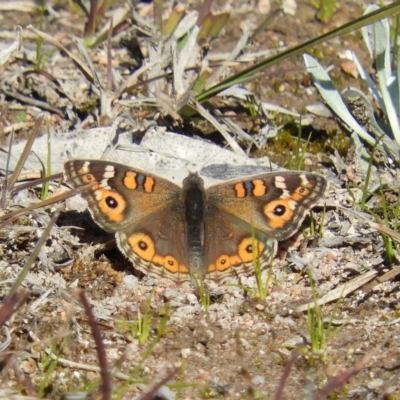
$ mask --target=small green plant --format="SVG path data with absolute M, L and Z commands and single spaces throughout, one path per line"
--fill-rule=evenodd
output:
M 310 339 L 311 350 L 314 352 L 319 352 L 325 349 L 325 347 L 332 339 L 344 326 L 344 324 L 336 329 L 333 329 L 333 322 L 341 302 L 341 298 L 337 301 L 327 324 L 325 323 L 322 311 L 317 298 L 317 292 L 310 271 L 307 272 L 310 279 L 312 290 L 313 306 L 308 308 L 307 313 L 307 328 Z
M 302 131 L 301 121 L 300 121 L 298 129 L 297 141 L 295 155 L 295 169 L 300 170 L 304 169 L 304 164 L 305 158 L 310 144 L 311 136 L 311 132 L 306 141 L 303 141 L 301 137 Z
M 139 308 L 137 318 L 135 325 L 136 335 L 138 339 L 140 344 L 144 344 L 147 340 L 149 336 L 151 324 L 151 319 L 152 321 L 151 315 L 148 311 L 148 308 L 143 315 L 143 317 L 141 313 Z
M 210 292 L 207 286 L 205 285 L 204 280 L 202 276 L 197 276 L 197 274 L 193 274 L 192 279 L 194 283 L 195 288 L 196 288 L 199 299 L 200 302 L 204 311 L 208 311 L 211 303 L 210 294 Z
M 324 324 L 321 309 L 317 301 L 317 298 L 315 288 L 313 287 L 312 297 L 313 295 L 314 306 L 309 308 L 307 311 L 307 329 L 309 334 L 311 347 L 312 351 L 318 351 L 323 349 L 325 344 Z
M 50 121 L 48 120 L 46 121 L 47 143 L 47 153 L 46 166 L 45 168 L 43 164 L 44 177 L 49 177 L 51 174 L 51 132 Z M 41 200 L 46 200 L 48 197 L 49 187 L 50 183 L 51 182 L 47 181 L 43 184 L 41 194 Z
M 297 136 L 294 131 L 282 129 L 276 136 L 271 144 L 273 144 L 266 151 L 266 155 L 274 162 L 290 170 L 304 170 L 304 164 L 307 154 L 319 154 L 325 151 L 326 147 L 325 141 L 321 138 L 312 136 L 311 132 L 308 137 L 304 138 L 300 123 L 297 132 Z
M 317 17 L 321 22 L 326 23 L 330 21 L 334 13 L 336 7 L 337 1 L 338 0 L 319 0 L 318 10 Z
M 269 293 L 269 285 L 273 277 L 272 268 L 272 256 L 269 260 L 269 264 L 266 281 L 263 281 L 262 276 L 263 267 L 260 258 L 260 252 L 259 243 L 253 236 L 252 240 L 253 240 L 252 244 L 253 258 L 254 274 L 256 279 L 257 291 L 256 296 L 261 300 L 265 300 Z M 276 254 L 273 250 L 271 254 Z
M 38 36 L 36 40 L 36 57 L 35 70 L 38 71 L 42 70 L 44 65 L 43 60 L 43 38 L 39 36 Z M 40 16 L 39 29 L 42 29 L 43 22 L 45 14 L 46 9 L 45 11 L 44 5 L 39 8 Z
M 152 295 L 151 293 L 145 304 L 143 313 L 138 306 L 137 314 L 137 318 L 131 321 L 125 320 L 120 321 L 121 324 L 124 330 L 129 331 L 133 338 L 138 340 L 140 344 L 146 343 L 149 337 L 153 316 L 150 307 Z
M 371 177 L 373 169 L 374 152 L 375 152 L 379 142 L 376 142 L 372 149 L 368 164 L 364 181 L 362 186 L 358 188 L 362 190 L 362 196 L 359 205 L 363 211 L 373 216 L 376 222 L 392 229 L 396 232 L 398 231 L 400 211 L 399 209 L 400 205 L 400 188 L 395 195 L 397 199 L 395 205 L 390 205 L 387 200 L 387 194 L 394 192 L 389 188 L 385 188 L 384 184 L 380 179 L 378 185 L 371 185 Z M 381 232 L 384 243 L 386 258 L 389 265 L 392 265 L 394 258 L 394 252 L 399 252 L 399 244 L 395 237 L 389 235 L 384 232 Z M 375 209 L 369 207 L 367 201 L 373 196 L 378 197 L 380 205 L 379 208 Z M 357 201 L 350 187 L 348 187 L 348 192 L 355 202 Z
M 35 71 L 42 71 L 45 67 L 46 63 L 50 57 L 54 50 L 54 49 L 50 48 L 45 54 L 43 51 L 43 44 L 44 40 L 41 36 L 37 36 L 36 41 L 36 58 L 34 63 L 34 67 Z M 39 8 L 40 17 L 39 24 L 39 29 L 42 29 L 43 23 L 45 19 L 46 11 L 46 7 L 44 6 L 44 2 L 41 2 L 42 5 Z
M 57 367 L 59 363 L 60 354 L 63 354 L 64 349 L 68 347 L 70 340 L 70 336 L 64 338 L 60 345 L 55 343 L 52 347 L 47 356 L 45 356 L 40 364 L 40 368 L 45 371 L 43 379 L 40 384 L 39 389 L 37 394 L 39 398 L 44 396 L 45 391 L 51 383 L 51 378 L 53 373 Z
M 395 204 L 393 205 L 388 204 L 387 198 L 387 194 L 390 196 L 391 189 L 385 189 L 385 186 L 381 181 L 376 193 L 367 190 L 368 195 L 370 196 L 374 195 L 379 197 L 380 201 L 380 205 L 378 209 L 374 210 L 367 206 L 362 207 L 363 211 L 373 216 L 373 217 L 377 223 L 391 228 L 397 233 L 399 228 L 400 206 L 400 189 L 398 189 L 396 195 L 397 199 Z M 399 245 L 398 240 L 385 232 L 381 231 L 382 239 L 383 239 L 386 258 L 389 265 L 392 265 L 396 258 L 395 253 L 399 253 Z
M 20 111 L 22 112 L 19 112 L 15 115 L 13 123 L 20 123 L 27 122 L 28 118 L 27 117 L 27 113 L 24 111 Z
M 142 368 L 145 362 L 148 358 L 156 346 L 159 342 L 161 337 L 165 334 L 169 317 L 169 306 L 164 315 L 161 319 L 157 327 L 156 331 L 156 335 L 148 347 L 145 351 L 140 360 L 129 376 L 129 378 L 124 384 L 119 387 L 115 389 L 113 398 L 117 400 L 124 399 L 125 394 L 131 384 L 138 382 L 143 383 L 143 379 L 137 379 L 138 375 Z

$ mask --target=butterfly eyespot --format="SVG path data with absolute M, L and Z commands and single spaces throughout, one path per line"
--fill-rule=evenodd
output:
M 109 220 L 114 222 L 118 222 L 122 221 L 125 217 L 125 213 L 127 206 L 127 204 L 123 196 L 116 191 L 100 188 L 94 191 L 95 200 L 97 201 L 97 205 L 99 209 Z
M 224 254 L 225 255 L 222 255 L 216 260 L 215 265 L 215 269 L 219 271 L 223 271 L 227 269 L 231 266 L 231 264 L 229 256 Z
M 250 262 L 256 257 L 260 256 L 264 251 L 265 247 L 264 243 L 254 238 L 248 237 L 250 238 L 245 238 L 239 243 L 237 251 L 238 251 L 238 255 L 243 262 Z
M 80 176 L 79 181 L 79 183 L 83 183 L 85 184 L 90 183 L 96 181 L 96 179 L 93 175 L 89 173 L 85 173 L 84 171 L 79 171 L 82 172 L 77 174 Z
M 286 211 L 286 207 L 285 207 L 281 205 L 277 206 L 276 206 L 274 210 L 274 214 L 278 216 L 282 216 L 284 215 Z
M 146 249 L 147 251 L 148 246 L 146 242 L 143 241 L 139 241 L 138 245 L 140 249 L 145 251 Z
M 105 200 L 106 203 L 108 207 L 114 209 L 118 207 L 118 203 L 115 198 L 111 197 L 112 196 L 107 196 Z
M 177 260 L 172 256 L 170 255 L 166 255 L 164 261 L 164 266 L 170 271 L 174 273 L 179 272 L 179 264 Z
M 155 247 L 154 243 L 151 237 L 143 233 L 136 233 L 138 234 L 133 234 L 127 239 L 130 249 L 141 258 L 147 261 L 152 261 L 156 254 Z M 154 260 L 154 262 L 161 264 L 165 261 L 161 258 L 161 260 Z

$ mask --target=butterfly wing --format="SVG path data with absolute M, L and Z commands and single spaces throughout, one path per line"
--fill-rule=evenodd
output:
M 136 268 L 147 274 L 159 276 L 167 276 L 177 281 L 188 279 L 188 263 L 185 248 L 185 215 L 181 198 L 181 188 L 173 183 L 151 174 L 119 164 L 106 161 L 92 160 L 73 160 L 65 163 L 65 170 L 67 178 L 76 187 L 94 182 L 93 186 L 81 194 L 88 201 L 89 209 L 95 222 L 106 231 L 116 233 L 117 242 L 119 247 L 128 258 L 132 260 Z
M 211 236 L 214 240 L 205 240 L 206 245 L 205 254 L 205 270 L 213 278 L 223 280 L 233 273 L 240 273 L 248 270 L 253 267 L 255 259 L 260 255 L 262 264 L 270 261 L 275 254 L 277 241 L 286 239 L 296 232 L 307 213 L 323 196 L 327 187 L 327 180 L 318 174 L 289 172 L 280 172 L 264 174 L 226 182 L 211 187 L 206 191 L 207 201 L 205 224 L 206 238 Z
M 324 195 L 328 185 L 327 180 L 318 174 L 303 172 L 278 172 L 258 175 L 237 180 L 230 181 L 210 187 L 206 193 L 208 203 L 223 212 L 232 223 L 245 227 L 250 231 L 252 228 L 275 240 L 285 240 L 295 233 L 309 211 Z
M 94 186 L 81 194 L 88 201 L 90 212 L 98 225 L 108 232 L 117 232 L 137 223 L 150 214 L 157 213 L 161 210 L 169 207 L 178 201 L 181 189 L 173 183 L 148 173 L 119 164 L 106 161 L 94 160 L 75 160 L 65 163 L 65 171 L 68 179 L 76 188 L 94 181 Z
M 117 244 L 121 251 L 130 258 L 136 268 L 148 275 L 158 277 L 167 277 L 177 282 L 181 282 L 190 279 L 188 255 L 186 244 L 186 222 L 183 213 L 174 209 L 165 209 L 146 217 L 125 229 L 116 233 Z
M 264 266 L 269 263 L 276 254 L 277 242 L 273 238 L 269 238 L 261 232 L 256 231 L 247 224 L 241 224 L 236 221 L 232 221 L 229 215 L 218 209 L 212 211 L 207 207 L 208 214 L 205 220 L 205 226 L 204 275 L 220 282 L 224 282 L 227 278 L 241 274 L 249 275 L 254 269 L 254 261 L 260 256 L 259 262 Z

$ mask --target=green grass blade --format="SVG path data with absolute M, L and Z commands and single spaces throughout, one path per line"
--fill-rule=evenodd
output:
M 308 48 L 318 45 L 328 40 L 351 32 L 364 26 L 369 25 L 381 19 L 392 16 L 400 12 L 400 1 L 396 1 L 396 2 L 348 23 L 325 34 L 301 44 L 279 54 L 269 58 L 221 82 L 196 97 L 199 102 L 203 102 L 227 88 L 232 86 L 255 78 L 257 74 L 262 72 L 267 68 L 290 57 L 301 54 Z

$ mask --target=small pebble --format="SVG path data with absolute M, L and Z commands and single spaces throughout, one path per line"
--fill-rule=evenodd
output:
M 367 384 L 367 387 L 371 390 L 377 389 L 378 388 L 382 386 L 384 382 L 382 379 L 377 378 L 375 379 L 374 379 Z

